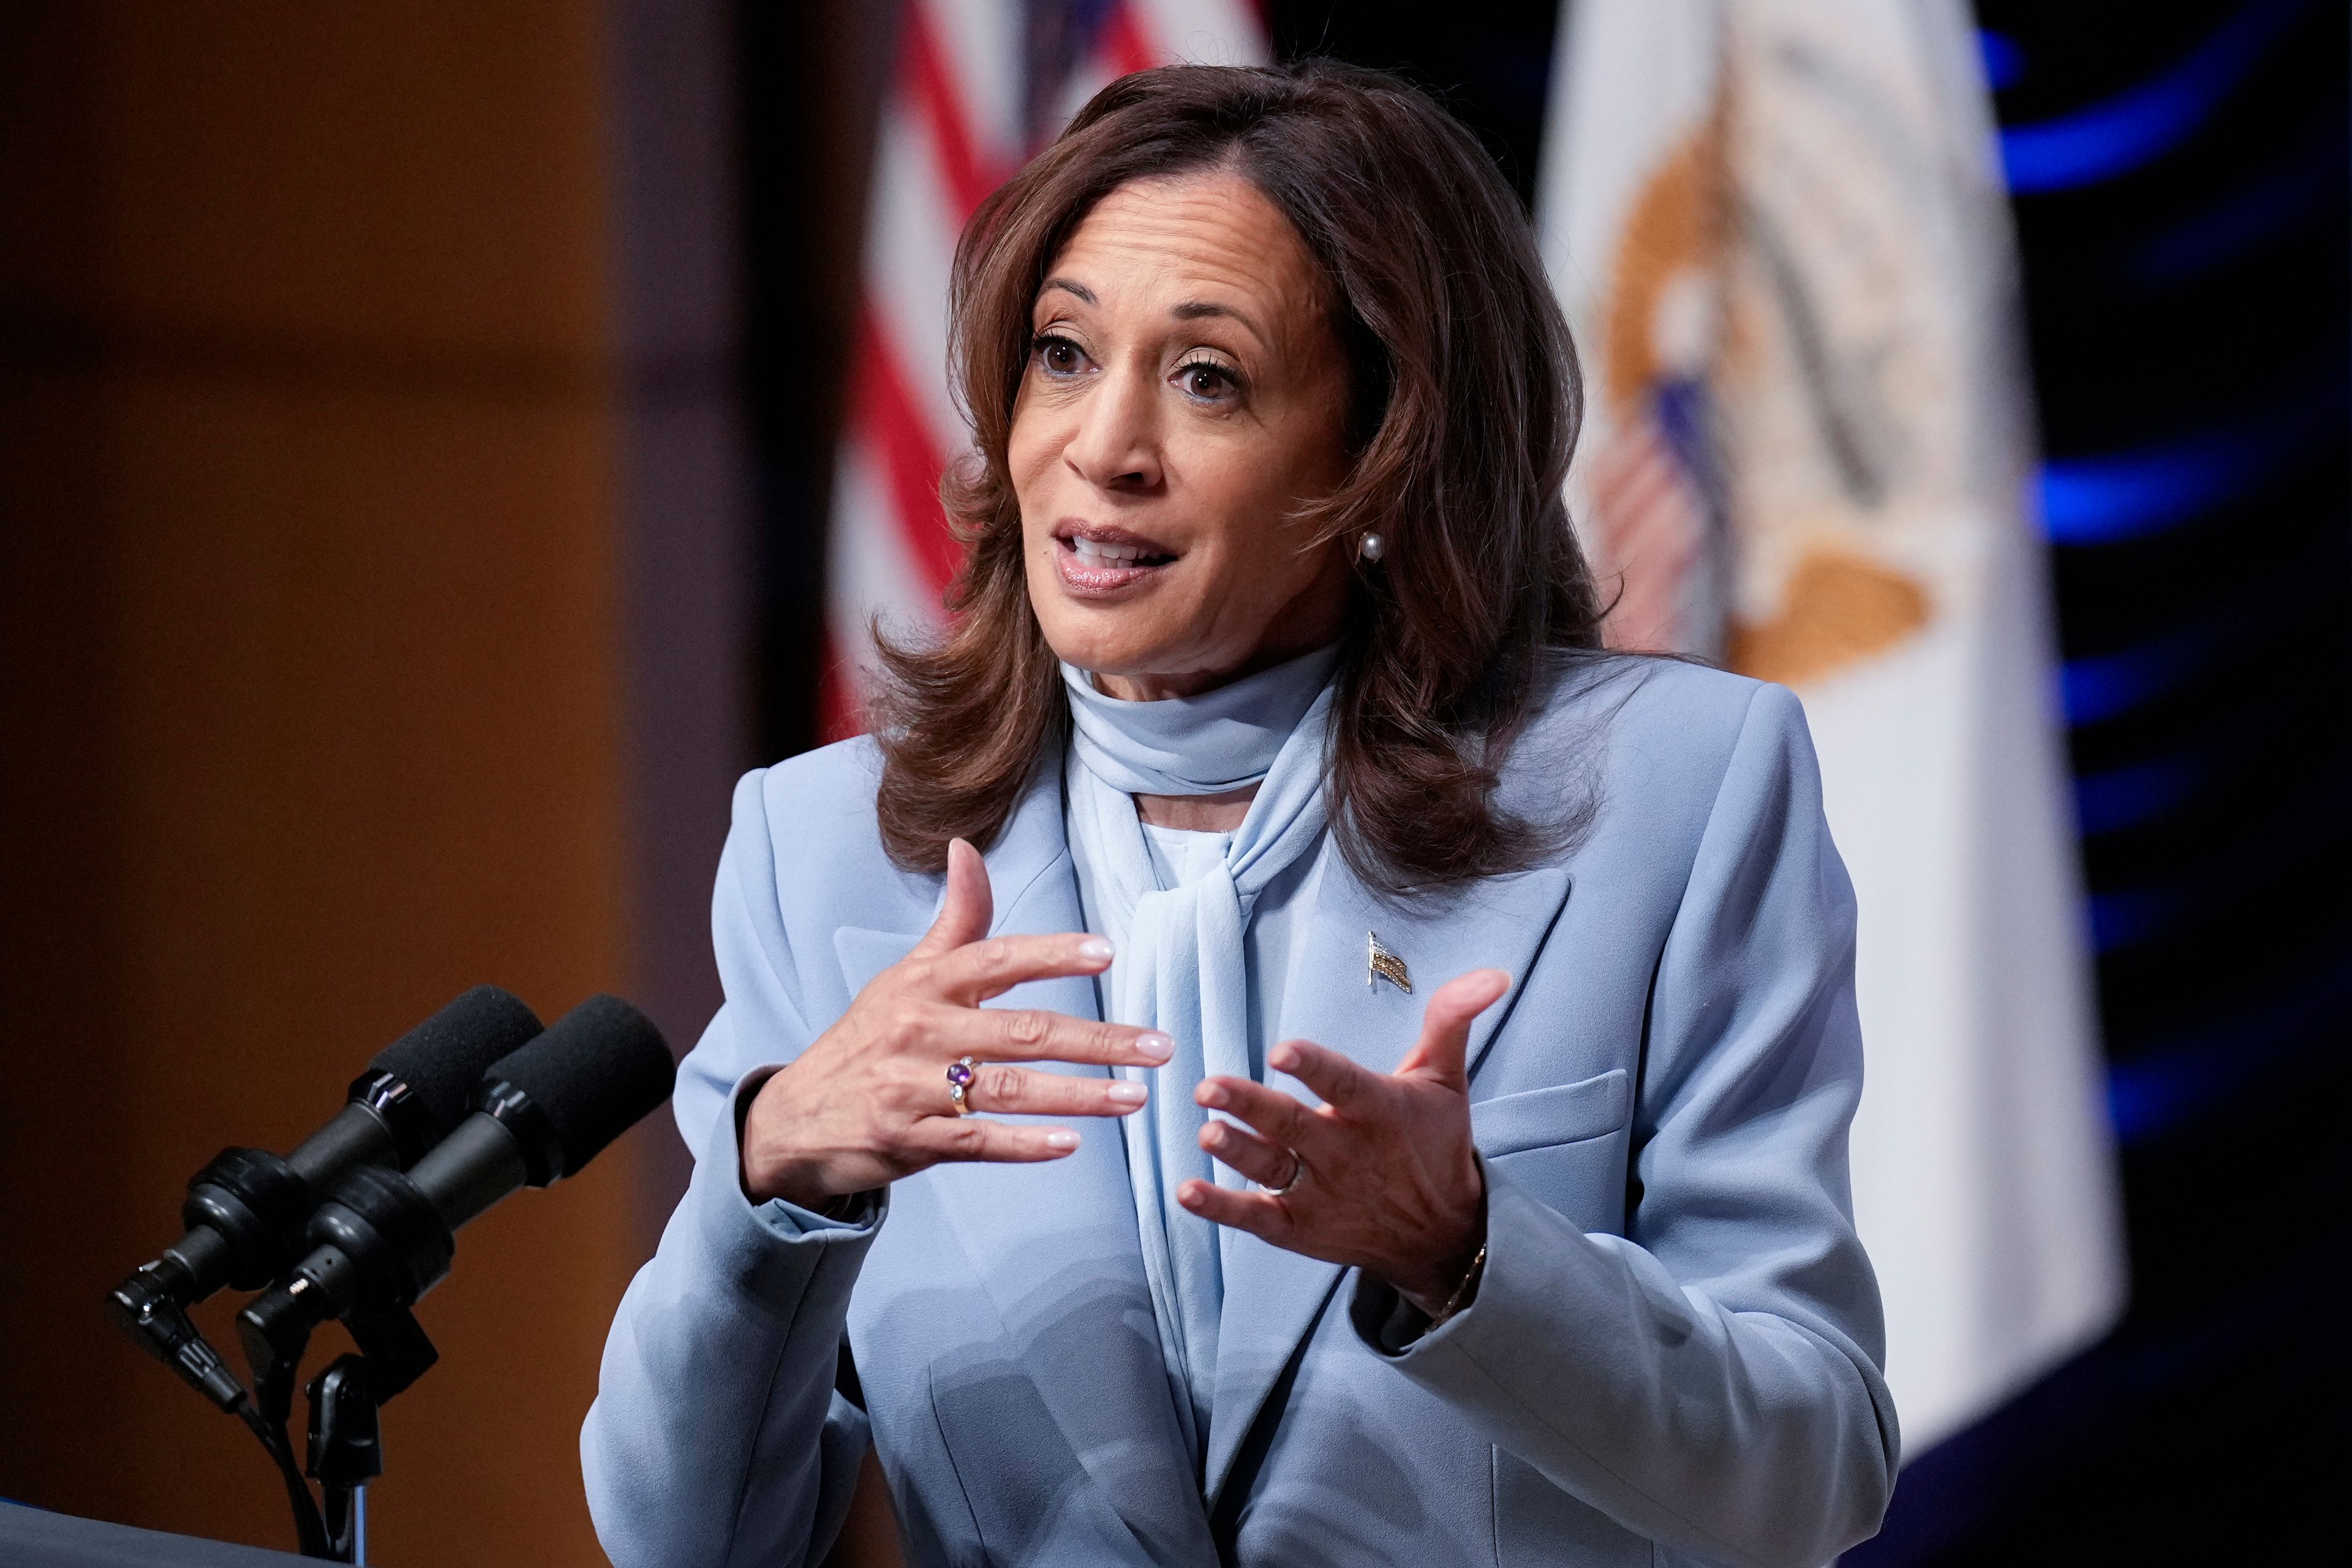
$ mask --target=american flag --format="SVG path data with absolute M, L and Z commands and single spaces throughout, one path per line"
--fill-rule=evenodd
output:
M 900 634 L 938 624 L 943 593 L 961 560 L 937 495 L 947 464 L 970 440 L 950 397 L 947 377 L 949 281 L 955 240 L 978 205 L 1100 87 L 1124 74 L 1168 62 L 1260 63 L 1268 57 L 1265 23 L 1250 0 L 904 0 L 888 100 L 879 125 L 845 426 L 837 460 L 828 543 L 828 639 L 824 710 L 827 739 L 858 731 L 874 616 Z
M 1616 595 L 1604 632 L 1612 647 L 1661 651 L 1711 651 L 1717 636 L 1708 588 L 1710 542 L 1714 535 L 1701 456 L 1691 451 L 1692 441 L 1677 441 L 1664 416 L 1668 400 L 1653 396 L 1622 426 L 1601 432 L 1592 449 L 1583 531 L 1593 546 L 1603 599 Z

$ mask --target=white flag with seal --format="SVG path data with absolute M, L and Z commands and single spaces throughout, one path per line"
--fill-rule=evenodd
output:
M 1571 506 L 1606 595 L 1622 588 L 1609 626 L 1614 645 L 1698 652 L 1801 694 L 1821 757 L 1828 816 L 1860 900 L 1857 984 L 1868 1074 L 1852 1142 L 1856 1217 L 1886 1299 L 1890 1384 L 1914 1454 L 1976 1418 L 2108 1329 L 2126 1298 L 2122 1233 L 2055 687 L 2044 563 L 2023 499 L 2034 451 L 2020 344 L 2014 255 L 1989 102 L 1966 7 L 1955 0 L 1573 0 L 1564 7 L 1538 203 L 1546 256 L 1585 359 L 1590 416 L 1570 484 Z

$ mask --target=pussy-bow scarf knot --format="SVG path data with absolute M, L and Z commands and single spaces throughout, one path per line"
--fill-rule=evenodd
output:
M 1106 1016 L 1116 1022 L 1159 1029 L 1175 1041 L 1171 1060 L 1154 1070 L 1122 1069 L 1151 1087 L 1150 1102 L 1123 1124 L 1146 1269 L 1171 1373 L 1196 1458 L 1204 1452 L 1223 1293 L 1220 1228 L 1175 1203 L 1176 1186 L 1194 1176 L 1238 1189 L 1244 1178 L 1212 1161 L 1198 1142 L 1207 1116 L 1192 1097 L 1203 1077 L 1252 1075 L 1245 933 L 1257 896 L 1283 871 L 1316 847 L 1326 826 L 1323 782 L 1337 648 L 1326 648 L 1196 698 L 1127 703 L 1100 694 L 1087 673 L 1064 666 L 1075 727 L 1067 775 L 1069 833 L 1092 872 L 1100 921 L 1117 952 L 1105 982 Z M 1258 780 L 1260 788 L 1221 859 L 1179 888 L 1160 887 L 1131 795 L 1220 794 Z

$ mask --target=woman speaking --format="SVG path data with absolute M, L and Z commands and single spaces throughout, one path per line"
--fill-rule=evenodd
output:
M 970 555 L 936 643 L 884 644 L 875 733 L 750 774 L 739 788 L 713 914 L 726 1004 L 681 1071 L 676 1112 L 698 1162 L 689 1190 L 618 1312 L 583 1447 L 601 1539 L 618 1564 L 810 1564 L 829 1550 L 870 1443 L 915 1563 L 1821 1563 L 1876 1529 L 1898 1449 L 1874 1280 L 1851 1224 L 1845 1146 L 1862 1072 L 1853 989 L 1853 911 L 1798 703 L 1784 690 L 1683 663 L 1603 654 L 1598 599 L 1561 501 L 1580 395 L 1571 346 L 1517 201 L 1473 139 L 1426 98 L 1386 77 L 1313 64 L 1278 70 L 1179 66 L 1118 81 L 976 215 L 956 260 L 956 366 L 976 442 L 945 489 Z

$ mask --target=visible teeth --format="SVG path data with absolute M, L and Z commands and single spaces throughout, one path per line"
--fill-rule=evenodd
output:
M 1092 540 L 1080 536 L 1072 538 L 1071 542 L 1075 552 L 1082 561 L 1114 565 L 1131 563 L 1145 557 L 1149 552 L 1135 545 Z

